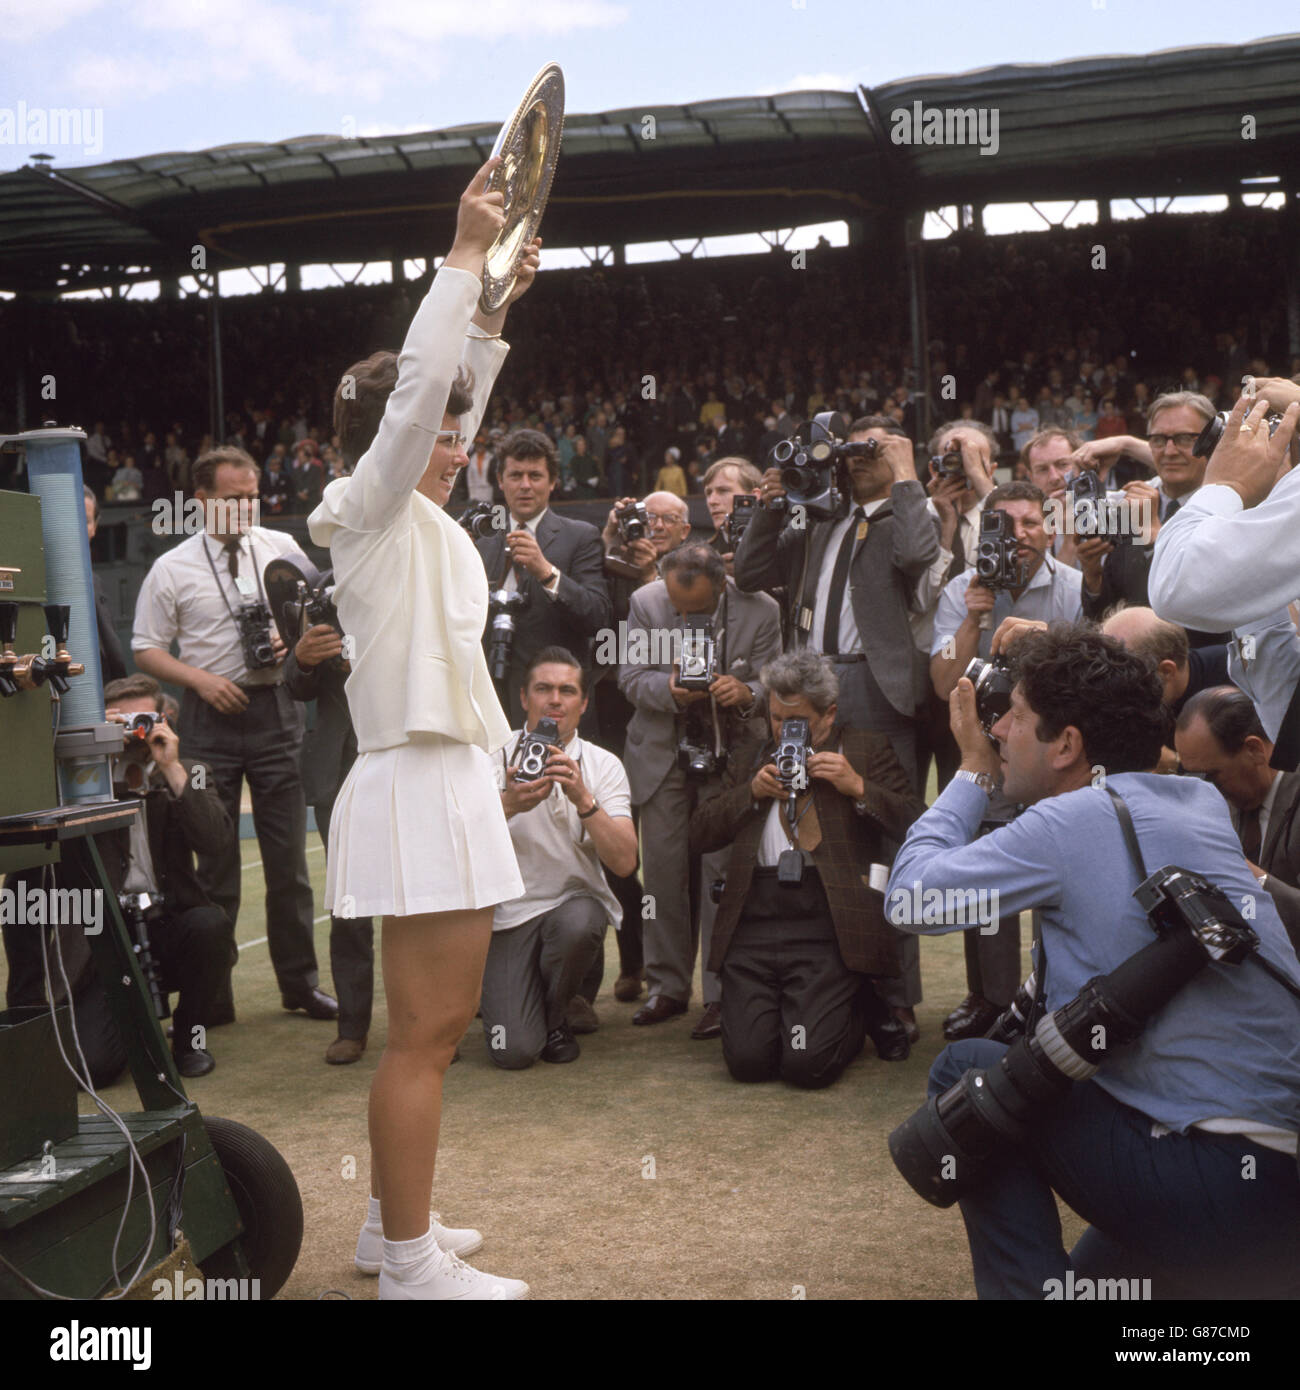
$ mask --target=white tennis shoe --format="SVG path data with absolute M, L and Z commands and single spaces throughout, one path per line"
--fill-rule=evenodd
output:
M 440 1224 L 439 1213 L 430 1212 L 431 1230 L 440 1249 L 449 1254 L 461 1258 L 474 1254 L 482 1248 L 484 1240 L 480 1231 L 470 1228 L 448 1228 Z M 378 1275 L 381 1271 L 383 1256 L 383 1231 L 380 1219 L 368 1217 L 359 1234 L 354 1262 L 357 1269 L 366 1275 Z

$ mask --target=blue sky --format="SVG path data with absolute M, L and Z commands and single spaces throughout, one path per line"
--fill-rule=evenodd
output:
M 372 134 L 502 120 L 542 62 L 554 59 L 565 69 L 568 107 L 573 113 L 810 87 L 840 87 L 1012 62 L 1043 62 L 1103 54 L 1141 53 L 1184 44 L 1239 43 L 1285 27 L 1217 0 L 933 0 L 858 4 L 845 0 L 705 0 L 646 3 L 639 0 L 132 0 L 0 0 L 0 108 L 90 108 L 102 113 L 102 148 L 54 148 L 56 168 L 180 149 L 321 133 Z M 25 163 L 35 147 L 0 143 L 0 171 Z

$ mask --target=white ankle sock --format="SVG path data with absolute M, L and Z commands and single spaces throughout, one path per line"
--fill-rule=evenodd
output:
M 424 1235 L 407 1241 L 391 1241 L 385 1238 L 383 1243 L 384 1261 L 391 1266 L 400 1267 L 409 1267 L 432 1256 L 442 1254 L 436 1242 L 431 1224 Z
M 371 1195 L 368 1200 L 367 1224 L 381 1224 L 381 1207 L 379 1199 Z

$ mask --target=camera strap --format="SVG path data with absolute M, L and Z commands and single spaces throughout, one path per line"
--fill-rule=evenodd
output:
M 1115 807 L 1129 853 L 1138 870 L 1140 882 L 1144 882 L 1149 876 L 1140 849 L 1133 820 L 1124 800 L 1112 787 L 1106 785 L 1104 789 L 1110 797 Z
M 219 593 L 233 622 L 238 626 L 238 620 L 227 596 L 208 546 L 208 535 L 204 531 L 201 535 L 201 544 Z M 257 566 L 253 550 L 253 537 L 249 533 L 249 558 L 253 566 L 259 594 L 263 603 L 267 603 L 262 583 L 261 573 Z

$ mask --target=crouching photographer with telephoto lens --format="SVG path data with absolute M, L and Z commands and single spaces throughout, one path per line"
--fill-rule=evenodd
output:
M 928 1102 L 890 1136 L 893 1160 L 914 1190 L 937 1206 L 961 1203 L 980 1298 L 1030 1299 L 1078 1297 L 1079 1280 L 1149 1280 L 1154 1297 L 1300 1297 L 1300 995 L 1300 966 L 1268 894 L 1258 890 L 1219 792 L 1205 782 L 1153 773 L 1167 735 L 1159 680 L 1150 662 L 1086 627 L 1060 624 L 1019 636 L 1013 647 L 1011 707 L 985 734 L 971 682 L 960 679 L 950 699 L 952 729 L 962 754 L 961 772 L 907 835 L 886 890 L 890 919 L 905 930 L 937 933 L 977 924 L 983 914 L 955 909 L 998 893 L 1001 915 L 1039 907 L 1042 937 L 1036 948 L 1037 1005 L 1017 1000 L 1028 1023 L 1015 1041 L 967 1039 L 947 1047 L 931 1067 Z M 1007 797 L 1028 807 L 1015 821 L 976 841 L 989 790 L 1000 779 Z M 1066 1253 L 1054 1193 L 1091 1224 Z M 1004 1017 L 992 1035 L 1011 1040 L 1016 1030 Z

